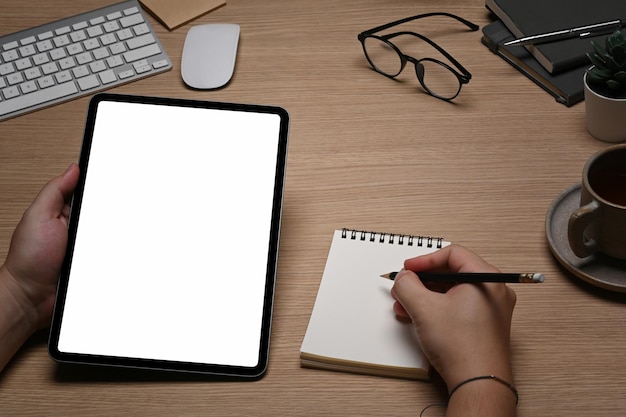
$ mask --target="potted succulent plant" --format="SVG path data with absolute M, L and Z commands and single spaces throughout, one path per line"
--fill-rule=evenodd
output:
M 598 139 L 610 142 L 626 141 L 626 39 L 619 29 L 605 37 L 605 43 L 604 47 L 593 41 L 591 42 L 594 52 L 586 54 L 593 65 L 587 69 L 584 77 L 586 125 L 589 132 Z

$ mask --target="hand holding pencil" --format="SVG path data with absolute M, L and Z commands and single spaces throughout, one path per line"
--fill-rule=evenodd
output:
M 451 245 L 431 254 L 406 260 L 404 264 L 405 269 L 396 275 L 391 295 L 396 300 L 393 307 L 397 316 L 402 319 L 410 319 L 414 325 L 423 351 L 433 366 L 445 381 L 450 392 L 462 382 L 481 376 L 494 376 L 512 385 L 514 381 L 511 362 L 510 333 L 512 315 L 516 300 L 515 292 L 508 286 L 502 283 L 482 283 L 478 285 L 448 285 L 445 293 L 430 291 L 413 271 L 434 271 L 460 273 L 473 273 L 477 272 L 500 273 L 498 269 L 464 247 L 457 245 Z M 480 379 L 465 384 L 450 397 L 448 415 L 473 415 L 471 407 L 478 407 L 483 416 L 515 416 L 516 399 L 509 387 L 492 380 Z

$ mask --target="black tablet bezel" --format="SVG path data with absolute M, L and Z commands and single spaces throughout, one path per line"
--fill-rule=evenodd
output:
M 168 98 L 101 93 L 93 97 L 90 102 L 79 163 L 80 171 L 80 178 L 73 197 L 68 232 L 68 245 L 59 280 L 48 346 L 51 357 L 58 362 L 67 363 L 87 364 L 186 372 L 234 377 L 255 378 L 261 377 L 266 371 L 268 364 L 272 314 L 281 222 L 283 193 L 285 177 L 289 123 L 289 114 L 281 107 Z M 270 236 L 268 259 L 266 273 L 262 318 L 261 338 L 257 365 L 253 367 L 236 366 L 206 363 L 105 356 L 88 354 L 62 352 L 58 348 L 63 313 L 74 247 L 89 161 L 92 140 L 99 104 L 107 101 L 222 110 L 241 112 L 268 113 L 278 115 L 280 119 L 280 129 L 278 142 Z

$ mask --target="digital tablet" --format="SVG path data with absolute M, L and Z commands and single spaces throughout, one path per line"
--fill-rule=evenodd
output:
M 263 374 L 267 366 L 287 148 L 289 117 L 285 110 L 277 107 L 107 94 L 99 94 L 90 101 L 80 160 L 80 179 L 74 195 L 68 229 L 69 239 L 58 287 L 49 342 L 50 355 L 57 361 L 202 373 L 255 378 Z

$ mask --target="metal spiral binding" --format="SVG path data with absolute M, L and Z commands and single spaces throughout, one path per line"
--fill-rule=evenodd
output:
M 442 248 L 443 237 L 419 236 L 389 233 L 343 228 L 341 238 L 347 239 L 364 241 L 369 240 L 370 242 L 387 243 L 392 244 L 396 243 L 400 245 L 415 246 L 421 247 L 425 246 L 429 248 L 435 247 L 438 249 Z

